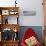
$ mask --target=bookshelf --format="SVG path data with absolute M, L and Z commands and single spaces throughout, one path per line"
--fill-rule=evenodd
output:
M 18 46 L 19 39 L 17 39 L 18 37 L 17 35 L 18 35 L 18 32 L 19 32 L 19 23 L 18 23 L 18 18 L 19 18 L 19 7 L 0 7 L 0 31 L 1 33 L 0 34 L 1 36 L 0 36 L 1 38 L 0 38 L 0 46 Z M 9 40 L 10 37 L 9 36 L 11 35 L 11 39 Z M 4 32 L 6 32 L 6 34 L 4 35 Z M 16 34 L 17 38 L 15 37 L 15 34 Z M 10 34 L 12 32 L 12 34 Z M 2 37 L 4 35 L 4 37 Z M 5 36 L 5 35 L 7 35 L 7 36 Z M 10 32 L 10 33 L 7 32 Z M 5 39 L 7 39 L 5 40 Z M 8 35 L 9 34 L 9 35 Z M 13 34 L 13 35 L 12 34 Z M 8 37 L 7 36 L 8 36 Z M 5 37 L 5 38 L 4 37 Z M 6 37 L 7 37 L 7 38 Z M 8 37 L 9 37 L 9 38 Z M 7 40 L 8 39 L 8 40 Z

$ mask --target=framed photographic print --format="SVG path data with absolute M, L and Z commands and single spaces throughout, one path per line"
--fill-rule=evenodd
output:
M 9 10 L 2 10 L 2 15 L 9 15 Z

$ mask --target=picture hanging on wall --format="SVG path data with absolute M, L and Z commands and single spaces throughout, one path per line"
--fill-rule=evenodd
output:
M 23 11 L 23 15 L 26 16 L 36 16 L 36 11 Z

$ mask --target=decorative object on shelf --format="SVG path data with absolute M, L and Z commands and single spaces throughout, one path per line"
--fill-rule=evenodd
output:
M 14 32 L 17 32 L 16 28 L 15 27 Z
M 2 15 L 9 15 L 9 10 L 2 10 Z
M 15 32 L 9 28 L 5 28 L 2 32 L 2 40 L 7 41 L 11 40 L 14 41 L 18 40 L 18 32 Z
M 14 35 L 14 41 L 17 40 L 18 40 L 18 33 L 15 27 L 14 32 L 15 32 Z
M 18 32 L 14 32 L 13 41 L 18 40 Z
M 6 41 L 11 40 L 12 40 L 12 30 L 9 28 L 5 28 L 2 32 L 2 40 Z
M 18 0 L 15 0 L 15 8 L 17 3 L 16 1 Z
M 8 19 L 9 18 L 5 19 L 5 24 L 8 24 Z
M 10 10 L 10 13 L 8 14 L 12 15 L 16 15 L 18 12 L 15 10 Z

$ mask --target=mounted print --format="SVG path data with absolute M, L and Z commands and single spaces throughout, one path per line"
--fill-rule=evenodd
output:
M 36 11 L 23 11 L 23 15 L 26 16 L 36 16 Z
M 9 10 L 2 10 L 2 15 L 9 15 Z

